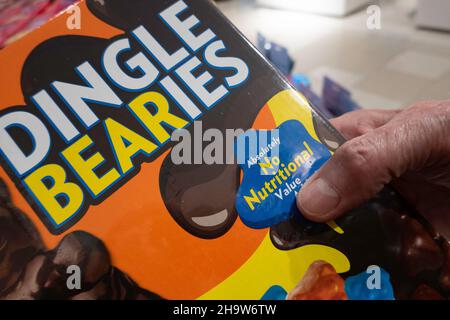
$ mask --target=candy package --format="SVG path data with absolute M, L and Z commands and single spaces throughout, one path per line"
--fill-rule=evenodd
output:
M 324 77 L 324 81 L 322 97 L 323 101 L 324 107 L 331 112 L 334 116 L 339 116 L 348 112 L 354 111 L 360 109 L 357 103 L 352 100 L 351 93 L 346 89 L 339 84 L 328 77 Z
M 236 29 L 209 0 L 133 0 L 87 0 L 79 3 L 81 28 L 67 29 L 68 14 L 64 13 L 0 51 L 1 78 L 0 115 L 0 299 L 377 299 L 405 299 L 448 298 L 450 291 L 450 254 L 448 242 L 399 198 L 392 189 L 385 189 L 374 199 L 337 220 L 322 224 L 307 221 L 295 206 L 295 196 L 305 182 L 345 141 L 305 97 L 297 92 Z M 373 287 L 366 285 L 378 276 Z
M 274 42 L 272 42 L 267 39 L 259 32 L 257 35 L 257 49 L 263 54 L 265 58 L 273 64 L 284 76 L 288 77 L 291 73 L 294 67 L 294 62 L 288 52 L 288 49 Z

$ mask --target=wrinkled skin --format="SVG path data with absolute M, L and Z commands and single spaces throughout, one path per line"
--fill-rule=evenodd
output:
M 387 184 L 392 184 L 397 191 L 445 237 L 450 238 L 450 221 L 449 216 L 450 206 L 450 100 L 418 103 L 404 110 L 362 110 L 347 114 L 331 122 L 348 140 L 342 147 L 338 149 L 331 160 L 312 176 L 299 193 L 297 200 L 300 210 L 311 220 L 321 222 L 332 220 L 372 198 Z

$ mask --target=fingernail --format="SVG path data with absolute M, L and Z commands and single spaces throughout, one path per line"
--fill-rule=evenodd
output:
M 329 213 L 333 209 L 339 204 L 340 198 L 335 189 L 328 184 L 325 180 L 320 178 L 318 179 L 306 184 L 300 191 L 298 199 L 301 207 L 306 214 L 310 216 L 320 216 Z

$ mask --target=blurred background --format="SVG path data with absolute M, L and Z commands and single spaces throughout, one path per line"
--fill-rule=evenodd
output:
M 304 93 L 329 117 L 358 108 L 394 108 L 406 106 L 417 100 L 440 99 L 450 99 L 450 0 L 260 0 L 217 0 L 217 6 L 263 53 L 277 67 L 289 78 L 296 88 Z M 57 13 L 72 4 L 76 0 L 0 0 L 0 48 L 7 45 L 48 20 Z
M 313 92 L 323 99 L 324 77 L 328 77 L 346 89 L 355 103 L 359 106 L 367 108 L 393 108 L 406 106 L 417 100 L 436 99 L 450 99 L 450 0 L 382 0 L 378 1 L 354 0 L 227 0 L 217 2 L 218 6 L 229 19 L 254 43 L 258 44 L 258 32 L 268 40 L 286 48 L 294 63 L 291 73 L 305 76 Z

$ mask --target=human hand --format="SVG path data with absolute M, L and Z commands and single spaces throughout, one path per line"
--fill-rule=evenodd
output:
M 349 140 L 337 150 L 332 158 L 305 183 L 297 197 L 297 204 L 302 213 L 309 219 L 319 222 L 326 222 L 336 218 L 372 198 L 386 185 L 391 183 L 398 192 L 443 235 L 450 239 L 450 100 L 417 103 L 409 108 L 401 110 L 362 110 L 350 113 L 335 119 L 330 122 Z

